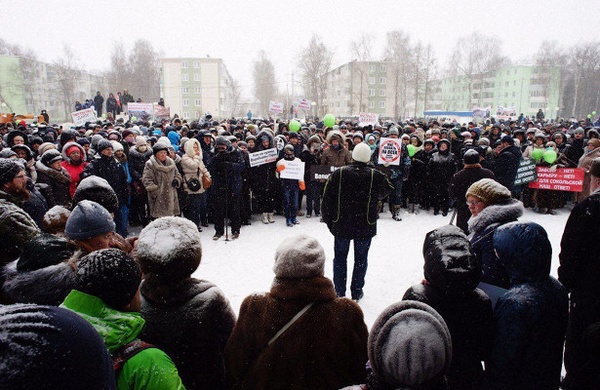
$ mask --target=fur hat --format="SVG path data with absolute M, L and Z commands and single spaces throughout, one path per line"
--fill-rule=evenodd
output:
M 65 235 L 69 238 L 75 240 L 86 240 L 115 230 L 115 224 L 109 212 L 99 204 L 95 202 L 87 200 L 82 200 L 72 211 L 67 221 L 65 228 Z
M 354 147 L 352 154 L 352 159 L 355 161 L 360 162 L 367 163 L 370 161 L 371 157 L 371 148 L 366 143 L 362 142 L 361 142 Z
M 200 235 L 195 224 L 187 219 L 179 217 L 162 217 L 148 224 L 140 233 L 137 245 L 137 258 L 144 273 L 163 279 L 171 281 L 178 281 L 189 277 L 199 266 L 202 256 L 202 249 Z
M 99 141 L 96 148 L 97 152 L 100 153 L 105 149 L 109 148 L 113 148 L 111 141 L 104 139 L 103 139 Z
M 600 157 L 596 157 L 592 162 L 589 171 L 590 174 L 595 177 L 600 178 Z
M 472 196 L 476 197 L 489 206 L 511 199 L 511 193 L 505 186 L 492 179 L 486 178 L 478 181 L 472 184 L 467 191 L 465 197 Z
M 57 264 L 70 258 L 74 252 L 74 248 L 71 247 L 66 239 L 50 234 L 42 233 L 27 242 L 16 266 L 17 271 L 22 272 L 37 270 L 48 266 Z
M 474 149 L 468 149 L 463 156 L 463 160 L 465 165 L 479 164 L 480 160 L 480 154 Z
M 107 305 L 117 310 L 122 309 L 130 303 L 136 294 L 141 282 L 141 271 L 136 261 L 126 253 L 118 249 L 112 248 L 108 248 L 95 251 L 83 257 L 78 264 L 77 275 L 77 284 L 76 289 L 84 293 L 98 297 Z
M 596 148 L 600 147 L 600 139 L 596 138 L 593 138 L 588 140 L 587 145 L 591 145 L 595 147 Z M 547 144 L 546 146 L 548 146 Z
M 0 161 L 0 185 L 2 185 L 11 182 L 20 171 L 25 169 L 24 166 L 14 159 L 8 159 L 2 158 Z
M 110 212 L 116 212 L 118 205 L 118 197 L 106 179 L 98 176 L 92 175 L 81 180 L 73 196 L 72 204 L 75 205 L 84 200 L 94 201 L 102 206 Z
M 62 156 L 60 152 L 55 149 L 51 149 L 47 151 L 41 156 L 41 161 L 43 165 L 49 166 L 55 162 L 60 161 L 62 160 Z
M 0 362 L 0 388 L 11 389 L 116 389 L 113 362 L 100 335 L 89 322 L 79 315 L 69 310 L 57 307 L 28 304 L 16 304 L 12 305 L 0 305 Z
M 368 355 L 374 374 L 384 382 L 394 388 L 419 386 L 433 383 L 442 380 L 450 365 L 452 354 L 452 346 L 450 333 L 444 320 L 434 309 L 423 303 L 415 301 L 401 301 L 386 308 L 379 316 L 374 323 L 369 336 L 368 345 Z
M 315 238 L 303 234 L 284 239 L 280 244 L 276 250 L 273 270 L 277 278 L 310 278 L 324 275 L 324 268 L 326 256 L 323 247 Z

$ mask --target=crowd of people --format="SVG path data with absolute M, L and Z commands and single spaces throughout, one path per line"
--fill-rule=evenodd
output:
M 369 389 L 415 388 L 436 389 L 580 388 L 597 382 L 599 313 L 595 296 L 599 261 L 583 230 L 595 226 L 600 210 L 600 159 L 595 159 L 600 135 L 589 122 L 550 122 L 531 120 L 458 124 L 435 120 L 362 126 L 347 120 L 328 127 L 322 122 L 297 124 L 267 120 L 215 120 L 208 114 L 202 120 L 189 123 L 178 118 L 163 122 L 127 121 L 88 123 L 83 126 L 12 123 L 1 127 L 3 147 L 0 153 L 0 231 L 5 242 L 0 252 L 0 308 L 2 368 L 0 387 L 32 388 L 46 371 L 55 388 L 77 388 L 81 369 L 90 379 L 85 388 L 246 388 L 337 389 L 354 385 Z M 317 240 L 304 234 L 282 242 L 275 254 L 274 279 L 270 292 L 250 295 L 242 303 L 238 319 L 222 291 L 212 283 L 191 277 L 202 261 L 201 231 L 213 224 L 213 239 L 239 239 L 243 225 L 275 223 L 274 214 L 285 216 L 286 227 L 293 228 L 302 216 L 321 218 L 335 237 L 334 282 L 324 276 L 325 252 Z M 387 205 L 393 219 L 401 222 L 401 213 L 431 212 L 435 215 L 456 211 L 456 226 L 446 226 L 428 233 L 423 244 L 424 281 L 406 291 L 402 301 L 387 308 L 368 332 L 359 306 L 371 239 L 376 233 L 376 221 Z M 546 166 L 582 167 L 585 171 L 584 193 L 574 194 L 514 185 L 518 167 L 524 158 Z M 518 220 L 526 206 L 547 214 L 569 202 L 576 203 L 563 237 L 558 281 L 550 276 L 551 246 L 543 226 Z M 399 139 L 398 165 L 378 164 L 381 138 Z M 353 301 L 345 298 L 347 253 L 352 239 L 355 247 L 355 267 L 350 288 Z M 77 377 L 69 384 L 68 375 L 50 375 L 55 348 L 64 351 L 66 372 Z M 561 381 L 564 335 L 567 376 Z M 288 173 L 304 162 L 304 174 L 300 177 Z M 142 226 L 139 236 L 128 237 L 132 225 Z M 77 348 L 78 343 L 90 343 L 90 349 Z

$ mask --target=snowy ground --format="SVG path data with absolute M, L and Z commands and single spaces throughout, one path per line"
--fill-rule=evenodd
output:
M 202 232 L 203 257 L 199 269 L 194 273 L 194 277 L 211 281 L 221 288 L 229 299 L 237 314 L 244 298 L 254 292 L 269 290 L 274 276 L 272 271 L 275 249 L 284 238 L 302 233 L 316 237 L 324 247 L 327 258 L 325 273 L 331 279 L 333 275 L 333 237 L 324 223 L 320 223 L 318 218 L 299 217 L 300 224 L 293 227 L 286 227 L 284 217 L 276 216 L 276 223 L 266 225 L 261 223 L 255 215 L 251 226 L 243 226 L 239 240 L 226 242 L 222 237 L 219 241 L 212 241 L 214 231 L 211 226 Z M 369 264 L 363 298 L 360 303 L 365 315 L 365 321 L 369 327 L 384 308 L 400 299 L 408 287 L 421 281 L 423 277 L 423 269 L 422 245 L 426 233 L 442 225 L 449 223 L 450 217 L 435 216 L 430 212 L 420 211 L 417 215 L 402 213 L 403 220 L 399 222 L 392 220 L 388 211 L 382 213 L 378 223 L 378 234 L 373 240 L 369 255 Z M 543 226 L 547 231 L 553 247 L 552 275 L 556 277 L 560 247 L 560 241 L 570 209 L 557 210 L 557 215 L 539 215 L 528 209 L 520 220 L 535 221 Z M 352 246 L 349 257 L 349 272 L 352 268 Z

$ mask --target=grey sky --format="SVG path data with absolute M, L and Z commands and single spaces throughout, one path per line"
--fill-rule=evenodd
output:
M 1 37 L 9 42 L 33 49 L 43 61 L 52 62 L 61 54 L 63 43 L 68 44 L 87 70 L 107 70 L 113 42 L 122 41 L 129 50 L 137 38 L 146 38 L 167 57 L 211 55 L 223 59 L 233 77 L 239 80 L 246 94 L 252 89 L 252 63 L 260 49 L 265 50 L 275 66 L 281 91 L 290 85 L 292 71 L 297 73 L 295 62 L 312 34 L 317 32 L 335 53 L 333 67 L 351 59 L 349 45 L 364 32 L 375 34 L 374 57 L 381 57 L 385 41 L 385 33 L 399 28 L 410 34 L 412 40 L 432 44 L 440 63 L 445 64 L 458 38 L 477 30 L 483 33 L 497 36 L 503 43 L 503 52 L 518 62 L 535 53 L 543 40 L 557 40 L 562 46 L 570 46 L 582 41 L 600 41 L 599 17 L 600 0 L 579 0 L 575 2 L 560 0 L 530 1 L 425 0 L 347 1 L 307 0 L 294 2 L 269 0 L 260 1 L 238 0 L 207 1 L 171 0 L 72 1 L 60 0 L 4 1 L 1 9 L 4 16 Z

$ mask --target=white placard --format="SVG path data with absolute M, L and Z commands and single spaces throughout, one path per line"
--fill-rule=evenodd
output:
M 280 172 L 280 179 L 291 179 L 295 180 L 304 181 L 304 177 L 305 163 L 301 161 L 297 160 L 290 161 L 284 160 L 280 160 L 285 167 L 285 169 Z
M 381 138 L 379 151 L 378 164 L 400 165 L 400 159 L 402 147 L 402 143 L 400 139 L 390 138 Z
M 279 102 L 270 101 L 269 106 L 269 111 L 272 112 L 279 113 L 283 113 L 283 103 Z
M 85 125 L 86 122 L 96 122 L 97 118 L 95 110 L 93 108 L 90 108 L 86 109 L 74 112 L 71 113 L 75 126 L 81 126 Z
M 374 113 L 359 113 L 359 125 L 362 126 L 366 126 L 371 125 L 373 126 L 378 123 L 379 117 L 379 115 Z
M 306 111 L 311 109 L 311 101 L 304 98 L 300 98 L 298 102 L 297 108 L 300 109 L 304 110 Z
M 134 117 L 134 115 L 137 119 L 144 120 L 151 120 L 154 116 L 154 108 L 153 103 L 128 103 L 127 105 L 129 117 Z
M 271 148 L 260 151 L 251 153 L 250 152 L 249 157 L 250 167 L 254 167 L 262 165 L 268 163 L 276 161 L 278 154 L 277 148 Z

